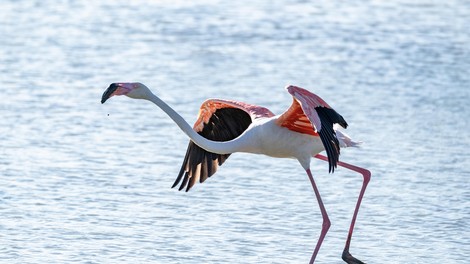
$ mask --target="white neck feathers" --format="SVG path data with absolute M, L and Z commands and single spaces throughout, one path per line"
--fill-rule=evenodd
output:
M 175 111 L 163 101 L 154 94 L 150 92 L 148 98 L 144 98 L 154 103 L 166 113 L 180 128 L 195 144 L 207 151 L 212 152 L 218 154 L 228 154 L 236 152 L 240 150 L 240 145 L 241 141 L 240 138 L 225 142 L 212 141 L 207 139 L 203 137 L 193 130 L 193 128 Z

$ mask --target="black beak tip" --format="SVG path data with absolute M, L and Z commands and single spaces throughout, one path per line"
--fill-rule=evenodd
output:
M 104 104 L 111 96 L 116 90 L 118 87 L 119 86 L 114 83 L 112 83 L 105 91 L 102 96 L 101 101 L 102 104 Z

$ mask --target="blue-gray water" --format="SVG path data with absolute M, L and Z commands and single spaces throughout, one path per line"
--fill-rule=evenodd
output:
M 0 2 L 0 263 L 307 263 L 321 229 L 321 216 L 307 177 L 297 161 L 234 153 L 213 178 L 185 193 L 170 189 L 185 153 L 188 140 L 164 113 L 150 103 L 118 97 L 101 106 L 100 96 L 109 83 L 117 81 L 139 81 L 146 84 L 191 123 L 195 120 L 200 103 L 208 97 L 233 99 L 266 106 L 276 113 L 284 111 L 291 103 L 291 97 L 283 88 L 287 83 L 302 86 L 320 95 L 345 117 L 349 124 L 348 135 L 365 142 L 363 148 L 342 150 L 341 160 L 371 169 L 373 176 L 361 208 L 351 248 L 352 254 L 368 263 L 467 263 L 470 250 L 469 110 L 470 92 L 470 3 L 465 1 L 359 1 L 181 1 L 6 1 Z M 361 181 L 361 177 L 341 168 L 329 176 L 327 163 L 314 159 L 312 168 L 333 224 L 317 257 L 318 263 L 342 263 L 340 258 Z

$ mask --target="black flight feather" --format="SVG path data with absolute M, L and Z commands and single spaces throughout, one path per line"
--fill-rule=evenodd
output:
M 198 173 L 201 183 L 214 174 L 219 166 L 223 164 L 230 154 L 218 154 L 207 151 L 196 145 L 194 142 L 190 141 L 187 150 L 184 160 L 179 173 L 172 187 L 172 188 L 179 184 L 182 178 L 184 178 L 179 188 L 181 190 L 186 187 L 186 191 L 189 191 L 196 182 Z M 205 123 L 202 130 L 197 133 L 210 140 L 217 141 L 228 141 L 234 139 L 243 133 L 252 122 L 250 115 L 243 110 L 236 108 L 221 108 L 214 112 L 207 123 Z
M 342 116 L 333 109 L 324 107 L 314 107 L 320 119 L 321 123 L 321 128 L 319 132 L 321 139 L 327 153 L 329 165 L 329 172 L 334 172 L 334 170 L 337 166 L 338 160 L 339 160 L 340 150 L 339 142 L 336 136 L 336 134 L 333 128 L 333 124 L 337 123 L 343 127 L 343 128 L 347 128 L 348 125 Z

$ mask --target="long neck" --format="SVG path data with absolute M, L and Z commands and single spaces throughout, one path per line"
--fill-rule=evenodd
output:
M 195 144 L 204 149 L 210 152 L 221 154 L 228 154 L 239 151 L 239 143 L 241 143 L 237 139 L 225 142 L 212 141 L 207 139 L 196 133 L 190 125 L 175 111 L 163 101 L 151 92 L 150 93 L 147 99 L 155 104 L 165 112 L 180 128 Z

